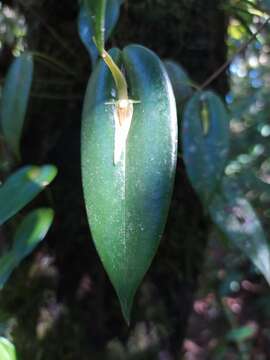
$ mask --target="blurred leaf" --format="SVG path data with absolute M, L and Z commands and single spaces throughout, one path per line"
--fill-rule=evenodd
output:
M 11 274 L 16 266 L 14 263 L 14 256 L 12 252 L 10 251 L 8 251 L 0 257 L 0 288 L 1 290 L 9 278 Z
M 25 53 L 14 60 L 10 67 L 4 83 L 1 106 L 1 125 L 4 137 L 8 145 L 18 159 L 20 156 L 20 142 L 27 108 L 33 75 L 33 60 L 31 54 Z
M 51 225 L 53 220 L 54 214 L 53 210 L 49 208 L 42 208 L 35 210 L 28 214 L 21 223 L 16 232 L 12 249 L 13 255 L 17 262 L 18 263 L 25 257 L 29 255 L 38 244 L 38 243 L 42 241 L 46 235 Z
M 57 173 L 57 169 L 51 165 L 46 165 L 41 167 L 33 166 L 27 166 L 22 168 L 10 176 L 4 183 L 0 188 L 0 225 L 1 225 L 25 206 L 45 188 L 55 177 Z
M 245 95 L 244 97 L 240 98 L 238 98 L 236 102 L 235 100 L 232 105 L 230 107 L 230 111 L 233 117 L 239 119 L 245 115 L 249 110 L 251 106 L 252 105 L 256 102 L 257 98 L 257 94 L 253 94 L 251 95 Z
M 1 337 L 0 340 L 0 359 L 3 360 L 16 360 L 16 351 L 14 346 L 10 341 L 5 338 Z
M 241 193 L 234 183 L 225 178 L 220 193 L 216 194 L 209 207 L 211 219 L 217 226 L 227 237 L 233 245 L 237 246 L 253 263 L 260 271 L 264 276 L 270 285 L 270 253 L 264 231 L 260 222 L 250 203 L 248 201 Z
M 54 214 L 52 209 L 46 208 L 42 208 L 33 211 L 28 214 L 23 220 L 20 224 L 15 234 L 12 248 L 5 254 L 0 258 L 0 288 L 3 287 L 13 271 L 25 257 L 29 255 L 39 243 L 43 240 L 47 233 L 52 223 Z
M 248 339 L 253 336 L 256 332 L 256 330 L 254 327 L 248 326 L 244 326 L 232 330 L 226 335 L 226 339 L 229 341 L 238 342 L 236 343 L 242 342 Z
M 187 98 L 191 96 L 192 92 L 191 81 L 188 76 L 186 72 L 180 65 L 173 61 L 167 60 L 164 63 L 170 79 L 172 84 L 176 100 L 177 105 L 179 106 L 183 106 L 183 102 L 187 100 Z
M 183 120 L 182 136 L 183 146 L 183 155 L 188 175 L 192 185 L 204 204 L 207 204 L 214 193 L 223 175 L 225 165 L 226 165 L 229 148 L 229 120 L 227 112 L 223 103 L 219 97 L 210 91 L 196 93 L 188 102 L 184 111 Z
M 266 11 L 269 11 L 270 9 L 270 0 L 262 0 L 260 1 L 261 7 L 262 9 Z
M 98 58 L 98 51 L 96 46 L 93 41 L 94 31 L 94 25 L 92 20 L 91 15 L 86 9 L 84 4 L 82 3 L 79 15 L 78 24 L 78 28 L 80 37 L 82 41 L 89 53 L 91 58 L 92 64 L 93 65 L 95 64 Z M 119 15 L 120 8 L 122 1 L 116 0 L 107 0 L 105 22 L 105 41 L 108 39 L 117 22 Z

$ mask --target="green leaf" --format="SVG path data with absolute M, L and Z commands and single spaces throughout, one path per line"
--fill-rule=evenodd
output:
M 45 188 L 55 177 L 57 173 L 57 169 L 51 165 L 46 165 L 41 167 L 35 166 L 27 166 L 20 169 L 9 177 L 0 188 L 0 226 L 6 221 L 13 216 L 25 206 Z
M 223 103 L 218 96 L 211 92 L 198 92 L 190 99 L 184 111 L 182 132 L 183 152 L 184 161 L 186 166 L 187 173 L 193 187 L 202 200 L 203 204 L 207 205 L 214 193 L 222 177 L 227 160 L 229 149 L 229 120 L 227 112 Z
M 53 210 L 48 208 L 40 208 L 29 213 L 22 221 L 19 225 L 15 234 L 12 248 L 0 258 L 0 289 L 5 285 L 11 274 L 24 258 L 30 254 L 39 243 L 43 240 L 47 233 L 51 225 L 53 220 L 54 214 Z
M 189 78 L 186 72 L 180 65 L 173 61 L 167 60 L 164 63 L 172 84 L 178 108 L 182 108 L 183 104 L 192 94 L 191 80 Z
M 239 343 L 243 342 L 252 337 L 256 333 L 256 329 L 254 327 L 248 326 L 244 326 L 232 330 L 226 335 L 226 339 L 229 341 L 231 341 Z
M 16 360 L 16 351 L 14 345 L 8 340 L 6 338 L 0 337 L 0 359 L 3 360 Z
M 270 0 L 261 0 L 261 2 L 260 6 L 263 10 L 268 11 L 270 10 Z
M 270 253 L 264 231 L 260 222 L 253 208 L 247 199 L 242 195 L 237 186 L 225 178 L 222 185 L 220 192 L 215 195 L 209 207 L 211 219 L 216 225 L 225 235 L 229 241 L 248 257 L 264 276 L 270 285 Z
M 32 57 L 29 53 L 25 53 L 14 60 L 10 67 L 7 75 L 5 81 L 2 94 L 2 99 L 0 112 L 1 116 L 1 125 L 4 137 L 10 149 L 19 159 L 20 155 L 20 144 L 23 127 L 32 83 L 33 71 L 33 61 Z
M 82 3 L 80 10 L 78 21 L 78 28 L 80 37 L 82 41 L 89 53 L 93 66 L 97 62 L 98 56 L 98 51 L 96 46 L 93 40 L 94 32 L 94 23 L 92 19 L 93 11 L 87 11 L 84 3 Z M 105 20 L 105 42 L 109 38 L 116 24 L 119 17 L 121 2 L 118 0 L 107 0 Z
M 84 4 L 89 16 L 92 20 L 93 28 L 93 33 L 98 51 L 101 54 L 105 46 L 105 20 L 106 12 L 107 0 L 84 0 Z
M 23 258 L 29 255 L 38 244 L 38 243 L 42 241 L 46 235 L 51 225 L 53 220 L 54 214 L 53 210 L 49 208 L 42 208 L 35 210 L 28 214 L 21 223 L 17 230 L 15 234 L 12 250 L 13 255 L 16 260 L 17 264 L 19 264 Z
M 16 266 L 14 262 L 14 257 L 12 252 L 10 251 L 8 251 L 0 257 L 0 289 L 2 289 L 6 282 L 7 282 L 13 271 Z
M 122 52 L 115 50 L 110 53 L 117 65 L 124 68 L 129 86 L 129 98 L 140 102 L 134 105 L 129 135 L 119 162 L 114 163 L 115 138 L 119 124 L 116 107 L 111 98 L 116 90 L 113 78 L 107 66 L 102 61 L 97 65 L 90 79 L 84 103 L 82 130 L 82 175 L 85 200 L 90 227 L 96 247 L 105 268 L 115 288 L 121 303 L 123 313 L 128 323 L 134 295 L 156 252 L 164 229 L 170 203 L 175 171 L 177 148 L 177 130 L 176 107 L 172 88 L 164 66 L 156 55 L 144 47 L 133 45 L 125 48 Z

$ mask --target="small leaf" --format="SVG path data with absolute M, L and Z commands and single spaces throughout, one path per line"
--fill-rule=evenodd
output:
M 57 173 L 57 169 L 51 165 L 46 165 L 41 167 L 33 166 L 27 166 L 22 168 L 10 176 L 4 183 L 0 188 L 0 225 L 1 225 L 25 206 L 45 188 L 55 177 Z
M 220 230 L 224 233 L 227 238 L 233 245 L 238 247 L 253 263 L 260 271 L 264 276 L 270 285 L 270 253 L 264 231 L 260 222 L 250 203 L 240 192 L 235 185 L 225 178 L 223 181 L 222 187 L 220 193 L 215 195 L 209 207 L 210 213 L 212 220 Z
M 94 34 L 94 24 L 92 18 L 94 12 L 88 9 L 88 12 L 84 3 L 82 3 L 79 15 L 78 24 L 78 28 L 80 37 L 82 41 L 89 53 L 93 65 L 95 64 L 98 58 L 98 51 L 96 46 L 93 40 Z M 119 17 L 120 7 L 122 2 L 118 0 L 107 0 L 105 22 L 105 42 L 109 38 L 116 24 Z
M 13 255 L 17 263 L 21 262 L 23 258 L 29 255 L 38 244 L 38 243 L 42 241 L 46 235 L 51 225 L 53 220 L 54 214 L 53 210 L 48 208 L 42 208 L 33 211 L 27 215 L 21 223 L 17 230 L 15 234 L 12 250 Z
M 52 209 L 46 208 L 41 208 L 31 212 L 23 219 L 18 228 L 15 234 L 12 248 L 0 258 L 0 289 L 4 286 L 13 271 L 20 263 L 24 258 L 30 254 L 39 243 L 43 240 L 47 233 L 52 223 L 54 214 Z
M 180 65 L 173 61 L 167 60 L 164 63 L 170 79 L 172 84 L 178 108 L 183 106 L 183 104 L 192 94 L 191 80 L 189 78 L 186 72 Z
M 207 205 L 214 193 L 223 175 L 225 165 L 226 165 L 229 148 L 229 120 L 227 112 L 223 103 L 218 96 L 209 91 L 196 93 L 189 101 L 184 111 L 182 132 L 183 150 L 183 156 L 189 178 L 193 187 L 200 197 L 203 203 Z
M 10 67 L 4 83 L 1 107 L 1 126 L 6 142 L 12 151 L 18 159 L 20 156 L 20 143 L 29 97 L 32 82 L 33 72 L 33 60 L 31 54 L 25 53 L 14 60 Z
M 5 284 L 8 280 L 16 265 L 14 263 L 14 257 L 12 252 L 10 251 L 8 251 L 0 257 L 0 289 L 2 289 Z
M 244 326 L 232 330 L 226 335 L 226 339 L 229 341 L 231 341 L 239 343 L 243 342 L 248 339 L 252 337 L 256 333 L 256 329 L 254 327 L 250 326 Z
M 6 338 L 0 337 L 0 359 L 3 360 L 16 360 L 16 351 L 14 345 L 8 340 Z

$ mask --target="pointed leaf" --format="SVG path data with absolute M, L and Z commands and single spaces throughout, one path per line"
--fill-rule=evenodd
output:
M 30 254 L 39 243 L 43 240 L 47 233 L 52 223 L 54 214 L 52 209 L 46 208 L 42 208 L 33 211 L 28 214 L 22 221 L 19 225 L 15 234 L 12 248 L 7 252 L 0 258 L 0 289 L 5 285 L 11 274 L 24 258 Z
M 34 166 L 27 166 L 22 168 L 10 176 L 0 187 L 0 225 L 1 225 L 25 206 L 45 188 L 55 178 L 57 171 L 55 167 L 50 165 L 40 167 Z
M 80 37 L 82 41 L 89 53 L 93 65 L 95 65 L 98 58 L 98 51 L 96 46 L 93 40 L 94 32 L 94 24 L 92 16 L 94 16 L 92 11 L 87 11 L 84 3 L 82 3 L 79 15 L 78 22 L 78 28 Z M 105 42 L 109 38 L 116 24 L 119 17 L 119 14 L 121 3 L 119 0 L 107 0 L 105 19 Z
M 170 60 L 165 60 L 164 63 L 172 84 L 175 96 L 178 109 L 182 107 L 184 102 L 192 95 L 192 92 L 191 81 L 188 76 L 186 72 L 180 65 L 175 62 Z
M 16 351 L 14 345 L 8 340 L 6 338 L 0 337 L 0 359 L 3 360 L 16 360 Z
M 12 250 L 13 255 L 18 265 L 24 257 L 29 255 L 38 244 L 43 240 L 47 233 L 51 225 L 53 220 L 54 214 L 53 210 L 49 208 L 40 208 L 29 213 L 24 219 L 19 226 L 15 234 Z
M 91 77 L 85 98 L 82 129 L 82 173 L 85 203 L 92 234 L 98 253 L 119 297 L 125 318 L 128 322 L 134 295 L 157 250 L 167 217 L 171 196 L 175 170 L 177 146 L 177 130 L 176 107 L 172 88 L 165 69 L 156 55 L 144 47 L 133 45 L 126 48 L 121 52 L 116 50 L 110 53 L 118 65 L 124 67 L 129 85 L 130 98 L 140 102 L 134 104 L 130 130 L 119 162 L 114 165 L 115 134 L 116 107 L 110 98 L 115 91 L 113 78 L 106 65 L 100 61 Z
M 1 125 L 4 137 L 8 145 L 14 154 L 18 157 L 20 157 L 20 142 L 27 108 L 33 75 L 33 60 L 31 54 L 25 53 L 14 60 L 9 69 L 4 85 L 2 95 L 1 108 L 0 112 L 1 116 Z
M 248 257 L 264 276 L 270 285 L 270 253 L 264 231 L 260 222 L 250 203 L 239 191 L 236 186 L 226 179 L 224 179 L 222 188 L 220 192 L 214 196 L 209 208 L 212 220 L 217 226 L 226 236 L 229 241 L 235 246 L 236 246 Z
M 10 251 L 8 251 L 0 257 L 0 289 L 2 289 L 5 284 L 8 280 L 12 273 L 15 267 L 14 258 L 13 253 Z
M 229 149 L 229 120 L 227 112 L 223 103 L 218 96 L 209 91 L 196 93 L 189 101 L 184 111 L 182 132 L 183 150 L 183 156 L 189 178 L 193 187 L 198 194 L 205 205 L 208 203 L 215 191 L 222 177 L 226 163 Z

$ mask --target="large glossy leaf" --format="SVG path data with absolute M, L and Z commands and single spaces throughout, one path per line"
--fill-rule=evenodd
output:
M 20 157 L 20 143 L 29 97 L 32 82 L 33 72 L 33 62 L 32 57 L 29 53 L 24 53 L 13 61 L 10 67 L 7 75 L 5 81 L 2 94 L 1 109 L 1 125 L 4 137 L 9 147 L 16 156 Z
M 0 337 L 0 359 L 3 360 L 16 360 L 16 351 L 14 345 L 8 340 L 6 338 Z
M 178 109 L 183 107 L 184 102 L 192 95 L 192 92 L 191 81 L 188 76 L 186 72 L 180 65 L 175 62 L 170 60 L 165 60 L 164 63 L 172 84 L 175 96 Z
M 92 11 L 87 11 L 84 3 L 82 3 L 79 15 L 78 24 L 79 34 L 82 41 L 89 53 L 93 65 L 95 65 L 98 58 L 98 51 L 96 46 L 93 40 L 94 32 L 95 32 L 94 27 L 94 23 L 92 17 L 91 18 Z M 121 1 L 117 0 L 107 0 L 105 19 L 105 41 L 108 39 L 116 24 L 119 16 L 119 12 L 121 4 Z
M 25 206 L 45 188 L 55 178 L 57 171 L 55 167 L 50 165 L 46 165 L 41 167 L 35 166 L 27 166 L 22 168 L 10 176 L 0 187 L 0 225 L 1 225 Z
M 223 175 L 225 165 L 226 165 L 229 148 L 229 120 L 227 112 L 223 103 L 219 97 L 210 91 L 205 92 L 198 92 L 190 99 L 184 111 L 182 132 L 183 154 L 184 160 L 189 178 L 193 187 L 200 197 L 203 202 L 206 206 L 213 195 Z
M 260 222 L 250 203 L 241 193 L 237 188 L 237 186 L 224 178 L 221 190 L 214 197 L 209 207 L 211 217 L 213 221 L 231 243 L 236 246 L 248 257 L 264 276 L 270 285 L 270 253 L 264 231 Z
M 43 240 L 47 233 L 52 223 L 54 214 L 52 209 L 46 208 L 42 208 L 33 211 L 27 215 L 19 225 L 15 234 L 13 242 L 12 248 L 0 258 L 0 288 L 3 287 L 13 271 L 20 263 L 24 258 L 30 254 L 39 243 Z
M 123 313 L 128 322 L 134 295 L 157 250 L 166 220 L 170 201 L 175 172 L 177 145 L 177 130 L 176 107 L 172 88 L 165 69 L 156 55 L 142 46 L 131 45 L 122 51 L 115 51 L 111 53 L 118 65 L 124 67 L 129 85 L 130 98 L 141 103 L 134 104 L 134 112 L 126 145 L 119 162 L 114 163 L 115 132 L 118 126 L 115 105 L 105 103 L 112 103 L 111 97 L 116 91 L 112 76 L 106 65 L 102 62 L 98 64 L 89 82 L 84 105 L 82 132 L 82 173 L 84 194 L 88 217 L 94 241 L 104 266 L 115 288 L 121 303 Z

